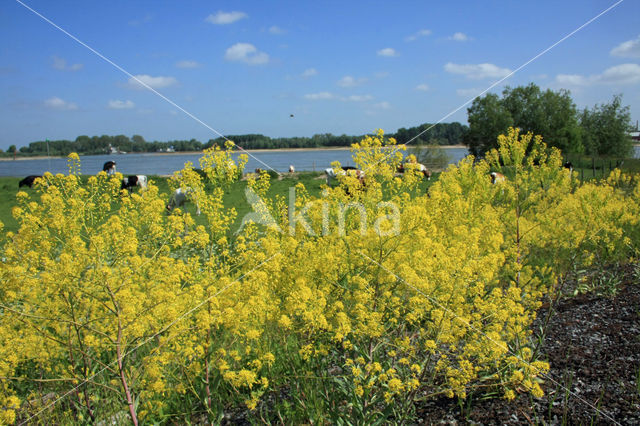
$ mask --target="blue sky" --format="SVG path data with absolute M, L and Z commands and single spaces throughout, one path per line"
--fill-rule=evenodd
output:
M 359 1 L 111 1 L 21 0 L 22 2 L 158 91 L 207 125 L 203 125 L 150 91 L 15 0 L 3 0 L 0 13 L 0 149 L 44 139 L 74 139 L 79 135 L 141 134 L 147 140 L 195 139 L 206 141 L 221 134 L 262 133 L 271 136 L 311 136 L 316 133 L 361 134 L 380 128 L 389 131 L 440 120 L 464 103 L 612 5 L 616 0 L 550 1 L 403 1 L 397 2 Z M 640 119 L 640 1 L 626 0 L 494 88 L 496 94 L 506 85 L 517 86 L 534 82 L 543 88 L 569 89 L 578 108 L 611 101 L 613 94 L 623 93 L 623 103 L 630 106 L 633 121 Z M 466 122 L 466 106 L 443 120 Z

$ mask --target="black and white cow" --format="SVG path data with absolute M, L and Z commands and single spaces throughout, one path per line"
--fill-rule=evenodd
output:
M 103 171 L 104 171 L 108 174 L 106 175 L 111 175 L 115 174 L 116 170 L 116 162 L 112 161 L 108 161 L 104 163 L 103 167 Z
M 127 177 L 122 179 L 121 189 L 126 189 L 130 192 L 137 186 L 144 189 L 147 187 L 147 176 L 143 175 L 131 175 Z
M 331 186 L 338 176 L 349 176 L 356 177 L 359 181 L 364 186 L 365 172 L 356 168 L 352 166 L 344 166 L 337 170 L 337 171 L 332 168 L 325 169 L 326 176 L 326 182 L 328 186 Z
M 19 188 L 25 186 L 32 187 L 36 179 L 41 178 L 43 177 L 39 175 L 30 175 L 22 179 L 19 183 Z
M 177 208 L 182 207 L 185 203 L 193 192 L 192 188 L 177 188 L 173 193 L 170 198 L 169 202 L 166 207 L 167 211 L 170 212 Z M 199 204 L 197 199 L 193 201 L 195 201 L 196 205 L 196 215 L 200 215 L 201 213 Z
M 411 164 L 417 173 L 422 173 L 424 177 L 428 180 L 430 180 L 431 176 L 431 172 L 427 169 L 427 167 L 420 163 L 416 163 L 406 162 L 408 163 L 403 163 L 398 166 L 397 168 L 397 172 L 399 173 L 403 173 L 410 167 L 406 167 Z

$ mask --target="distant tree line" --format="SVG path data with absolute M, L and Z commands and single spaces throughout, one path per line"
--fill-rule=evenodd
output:
M 273 138 L 260 134 L 232 135 L 228 135 L 227 138 L 233 141 L 239 146 L 245 149 L 267 149 L 290 148 L 307 148 L 330 147 L 349 146 L 354 143 L 358 142 L 365 136 L 334 135 L 330 133 L 316 134 L 311 137 L 301 137 Z M 219 138 L 210 140 L 205 144 L 205 148 L 215 145 L 223 146 L 226 140 L 220 136 Z
M 224 146 L 226 139 L 221 137 L 215 139 L 211 139 L 204 143 L 195 139 L 185 140 L 174 140 L 165 142 L 147 141 L 140 135 L 130 137 L 123 135 L 110 136 L 106 135 L 90 137 L 82 134 L 73 141 L 67 140 L 36 141 L 18 149 L 13 144 L 4 155 L 8 156 L 13 155 L 14 151 L 25 156 L 45 155 L 58 156 L 65 156 L 72 152 L 76 152 L 84 155 L 107 154 L 113 150 L 130 153 L 175 151 L 175 152 L 198 151 L 214 146 Z M 310 137 L 293 137 L 273 138 L 260 134 L 227 135 L 228 138 L 244 149 L 310 148 L 349 146 L 363 139 L 364 135 L 353 136 L 345 135 L 334 135 L 330 133 L 314 134 Z M 425 124 L 407 129 L 403 128 L 399 129 L 397 133 L 388 135 L 396 138 L 400 144 L 410 142 L 415 145 L 428 144 L 446 145 L 462 143 L 463 136 L 468 127 L 456 122 L 454 123 L 439 123 L 419 137 L 414 138 L 432 125 Z
M 621 95 L 615 95 L 610 103 L 599 105 L 579 111 L 567 90 L 553 91 L 549 89 L 543 91 L 536 84 L 531 84 L 514 88 L 506 87 L 501 96 L 490 94 L 475 99 L 468 111 L 469 130 L 465 133 L 464 140 L 473 155 L 482 156 L 488 150 L 497 146 L 497 135 L 506 133 L 509 126 L 518 127 L 523 131 L 541 135 L 548 145 L 560 148 L 565 153 L 584 154 L 594 156 L 626 157 L 631 154 L 633 143 L 629 133 L 632 127 L 628 105 L 623 107 Z
M 32 142 L 27 146 L 21 147 L 18 151 L 20 154 L 29 156 L 38 155 L 65 156 L 72 152 L 76 152 L 85 155 L 106 154 L 111 152 L 112 148 L 117 151 L 124 152 L 160 152 L 169 149 L 177 151 L 197 151 L 202 150 L 203 144 L 195 139 L 187 140 L 176 140 L 165 142 L 147 142 L 141 135 L 133 135 L 131 138 L 125 135 L 109 136 L 111 135 L 93 136 L 91 137 L 84 135 L 77 137 L 74 141 L 66 140 L 62 140 L 40 141 Z M 11 146 L 5 154 L 12 155 L 16 146 Z
M 468 127 L 457 122 L 451 123 L 442 123 L 432 124 L 426 123 L 416 127 L 412 127 L 408 129 L 402 128 L 398 129 L 394 136 L 398 143 L 402 144 L 421 145 L 453 145 L 462 144 L 464 136 L 468 130 Z
M 454 145 L 464 143 L 475 156 L 483 156 L 486 151 L 497 146 L 497 136 L 506 133 L 509 126 L 519 127 L 522 131 L 542 135 L 547 145 L 557 147 L 567 154 L 583 154 L 594 156 L 627 157 L 631 154 L 633 143 L 629 133 L 632 127 L 628 105 L 623 107 L 621 95 L 615 95 L 611 102 L 579 111 L 567 90 L 542 90 L 532 83 L 526 86 L 506 87 L 500 96 L 491 93 L 475 99 L 467 111 L 469 126 L 463 125 L 457 122 L 432 124 L 426 123 L 415 127 L 398 129 L 396 133 L 387 135 L 396 138 L 398 143 L 416 145 Z M 222 147 L 227 139 L 220 137 L 203 143 L 195 139 L 160 142 L 147 142 L 141 135 L 93 136 L 79 136 L 74 140 L 37 141 L 17 150 L 13 144 L 3 156 L 11 156 L 15 151 L 22 155 L 41 155 L 64 156 L 72 152 L 88 155 L 109 153 L 113 149 L 122 152 L 198 151 L 217 145 Z M 273 138 L 260 134 L 229 135 L 228 138 L 244 149 L 309 148 L 349 146 L 365 136 L 334 135 L 329 132 L 308 137 Z

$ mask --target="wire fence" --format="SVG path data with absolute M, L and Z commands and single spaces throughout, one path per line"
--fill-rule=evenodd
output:
M 579 174 L 581 180 L 604 178 L 608 176 L 613 169 L 620 169 L 624 172 L 631 173 L 640 173 L 640 159 L 634 158 L 597 157 L 593 157 L 574 154 L 564 156 L 564 164 L 570 163 L 575 171 Z

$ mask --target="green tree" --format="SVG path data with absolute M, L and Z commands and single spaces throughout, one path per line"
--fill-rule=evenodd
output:
M 408 129 L 404 128 L 399 128 L 395 134 L 389 135 L 394 137 L 399 144 L 404 144 L 409 143 L 412 145 L 449 145 L 460 144 L 463 140 L 464 135 L 468 127 L 457 122 L 451 123 L 441 123 L 433 124 L 425 123 L 416 127 L 412 127 Z M 357 142 L 359 140 L 354 140 L 350 143 Z
M 124 135 L 116 135 L 118 136 L 113 137 L 113 146 L 122 151 L 123 151 L 127 152 L 132 150 L 132 145 L 130 140 L 128 136 Z
M 497 147 L 497 136 L 501 134 L 505 134 L 508 128 L 514 125 L 512 117 L 510 113 L 503 105 L 499 97 L 494 94 L 488 94 L 483 97 L 476 98 L 468 110 L 468 115 L 469 129 L 465 136 L 464 140 L 471 153 L 476 156 L 482 156 L 487 151 L 492 148 Z
M 507 87 L 503 92 L 503 104 L 510 113 L 516 126 L 525 132 L 542 135 L 547 144 L 558 148 L 565 152 L 582 152 L 582 147 L 578 119 L 578 113 L 569 91 L 562 89 L 556 92 L 549 89 L 543 91 L 536 85 L 532 83 L 527 86 L 521 86 L 514 88 Z
M 578 112 L 568 90 L 553 91 L 549 89 L 542 91 L 536 84 L 531 84 L 514 88 L 506 87 L 501 98 L 493 94 L 488 94 L 481 98 L 476 98 L 468 110 L 468 119 L 470 128 L 465 141 L 474 155 L 483 155 L 487 150 L 497 147 L 497 135 L 505 133 L 509 126 L 519 127 L 523 132 L 530 132 L 541 135 L 550 146 L 557 147 L 566 152 L 582 152 L 581 134 L 578 119 Z
M 138 144 L 143 144 L 145 143 L 145 139 L 142 136 L 138 135 L 133 135 L 132 138 L 133 143 Z
M 629 134 L 631 127 L 631 122 L 629 106 L 622 106 L 622 95 L 614 95 L 611 102 L 600 105 L 596 105 L 590 110 L 585 107 L 580 116 L 580 121 L 586 153 L 593 155 L 603 155 L 621 157 L 626 157 L 630 155 L 633 146 L 633 142 Z

